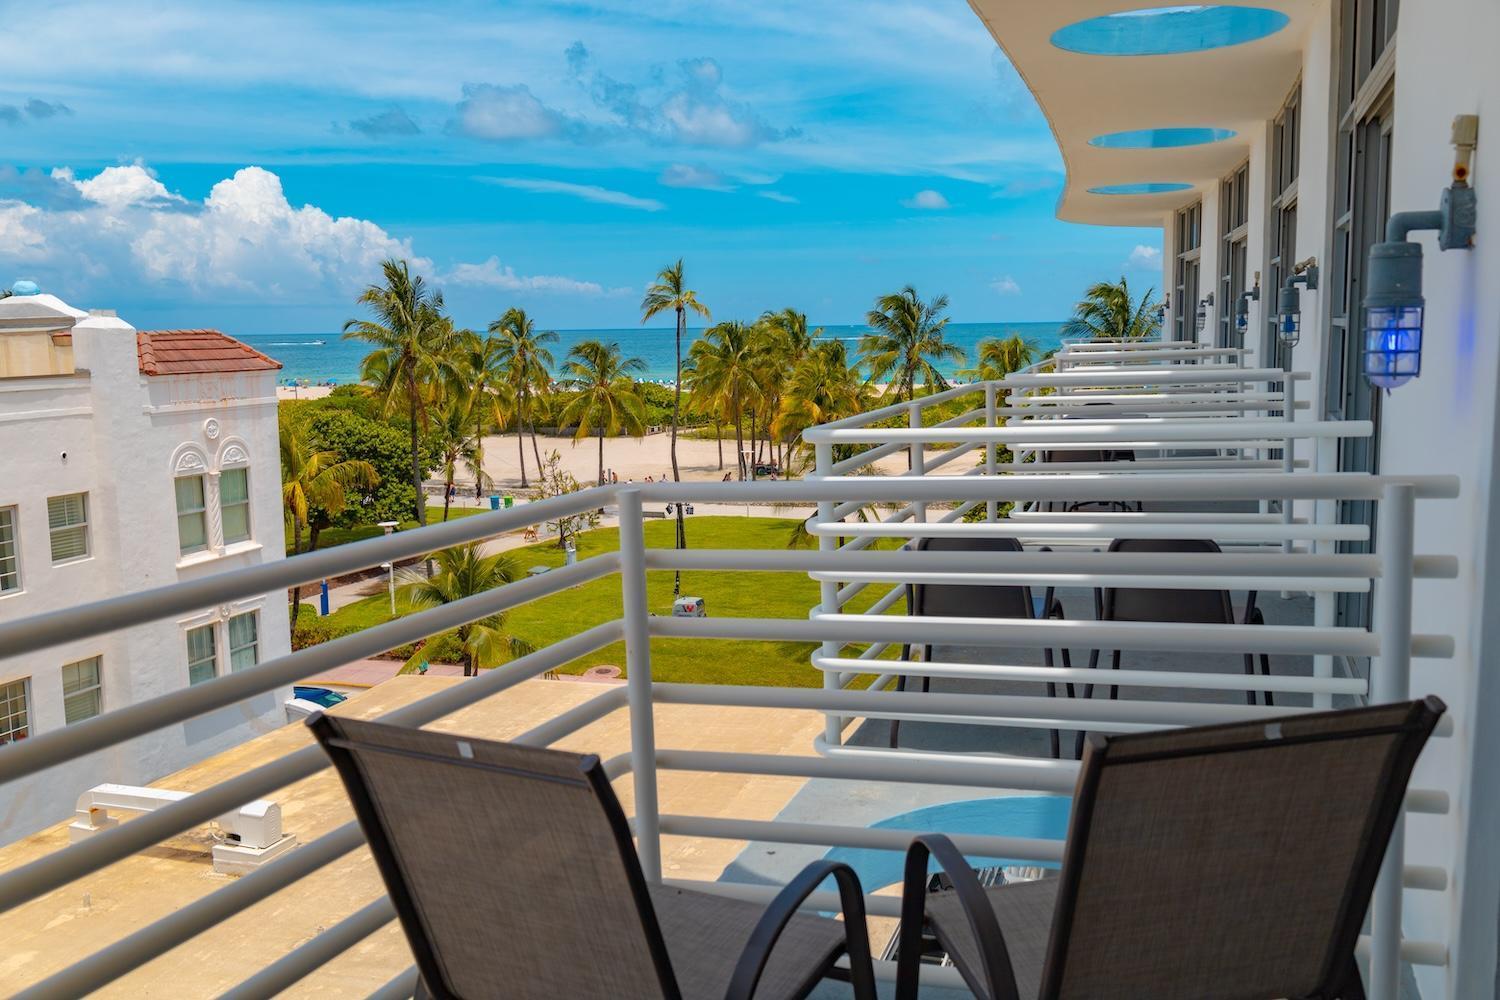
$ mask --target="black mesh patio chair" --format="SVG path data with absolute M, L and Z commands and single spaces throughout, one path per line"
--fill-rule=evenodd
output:
M 1012 585 L 908 584 L 906 590 L 908 614 L 915 616 L 1033 619 L 1038 615 L 1030 586 Z M 917 542 L 916 551 L 939 552 L 1020 552 L 1024 549 L 1018 540 L 1009 538 L 956 537 L 924 537 Z M 1063 618 L 1063 611 L 1054 594 L 1054 587 L 1045 590 L 1040 615 L 1045 618 Z M 903 644 L 901 659 L 909 662 L 914 646 L 924 662 L 930 660 L 931 644 Z M 900 719 L 894 719 L 890 725 L 889 746 L 898 746 Z M 1051 757 L 1060 757 L 1059 731 L 1050 730 Z M 1053 650 L 1047 647 L 1043 651 L 1045 666 L 1054 667 Z M 896 691 L 905 691 L 908 679 L 904 673 L 898 677 Z M 921 690 L 925 694 L 930 688 L 930 677 L 922 675 Z M 1048 697 L 1056 697 L 1056 684 L 1047 682 Z M 1069 653 L 1063 649 L 1064 666 L 1070 665 Z M 1068 683 L 1067 694 L 1072 697 L 1073 687 Z
M 597 757 L 316 714 L 307 721 L 344 782 L 422 977 L 418 996 L 524 1000 L 644 998 L 691 1000 L 805 997 L 847 951 L 855 998 L 875 1000 L 862 890 L 852 868 L 825 860 L 810 865 L 767 906 L 651 883 L 644 879 L 624 814 Z M 837 883 L 845 921 L 797 913 L 798 904 L 830 875 Z
M 1041 464 L 1066 463 L 1135 462 L 1135 451 L 1128 449 L 1105 450 L 1095 449 L 1063 449 L 1059 450 L 1041 450 L 1036 453 Z M 1141 501 L 1110 500 L 1069 501 L 1045 501 L 1044 511 L 1075 512 L 1092 508 L 1121 512 L 1139 511 L 1144 509 Z
M 949 838 L 935 834 L 916 838 L 906 856 L 896 1000 L 915 998 L 923 931 L 933 933 L 976 996 L 990 1000 L 1149 998 L 1156 1000 L 1270 1000 L 1280 998 L 1363 999 L 1354 953 L 1373 888 L 1415 761 L 1446 707 L 1435 699 L 1234 724 L 1114 736 L 1091 735 L 1076 786 L 1060 877 L 984 889 Z M 929 857 L 951 876 L 954 891 L 928 893 Z

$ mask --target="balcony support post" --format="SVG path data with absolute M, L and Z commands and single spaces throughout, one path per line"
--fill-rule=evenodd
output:
M 821 614 L 838 614 L 840 583 L 834 579 L 826 579 L 820 582 L 820 603 L 817 610 Z M 814 478 L 820 479 L 829 476 L 834 465 L 832 444 L 817 442 L 814 446 L 815 460 Z M 824 740 L 828 746 L 841 746 L 843 720 L 837 714 L 825 713 Z M 834 501 L 818 501 L 817 521 L 822 524 L 830 524 L 835 520 Z M 828 690 L 840 690 L 845 679 L 839 671 L 828 671 L 823 674 L 823 686 Z M 832 553 L 838 549 L 839 539 L 833 536 L 821 535 L 817 538 L 819 551 Z M 834 641 L 824 641 L 819 649 L 822 657 L 835 657 L 841 655 L 842 645 Z
M 657 789 L 656 746 L 654 732 L 654 688 L 651 669 L 650 634 L 643 519 L 640 491 L 626 488 L 619 493 L 620 568 L 626 657 L 627 690 L 632 748 L 635 828 L 638 853 L 644 877 L 651 883 L 661 883 L 659 812 Z
M 985 426 L 992 429 L 997 426 L 997 388 L 993 380 L 985 383 Z M 985 444 L 985 474 L 994 486 L 996 472 L 998 445 L 992 440 Z M 992 523 L 996 521 L 998 516 L 998 501 L 990 498 L 986 503 L 986 521 Z
M 1410 484 L 1391 483 L 1384 488 L 1378 511 L 1377 552 L 1382 567 L 1375 595 L 1375 628 L 1379 637 L 1379 653 L 1371 665 L 1371 703 L 1379 704 L 1397 702 L 1410 698 L 1414 491 Z M 1404 862 L 1404 816 L 1398 816 L 1371 902 L 1371 946 L 1368 992 L 1370 1000 L 1399 1000 L 1402 924 L 1402 870 Z
M 918 440 L 910 443 L 909 459 L 911 476 L 921 478 L 925 473 L 925 443 Z M 912 401 L 908 407 L 909 427 L 920 430 L 923 425 L 923 407 L 920 402 Z M 915 500 L 912 505 L 912 521 L 919 523 L 926 522 L 927 503 Z

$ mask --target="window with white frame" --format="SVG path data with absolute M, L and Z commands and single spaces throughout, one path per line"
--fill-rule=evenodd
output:
M 0 595 L 21 590 L 17 528 L 17 508 L 13 507 L 0 507 Z
M 29 679 L 21 679 L 0 684 L 0 746 L 23 739 L 30 735 L 29 720 Z
M 48 498 L 48 517 L 52 562 L 57 563 L 87 557 L 90 552 L 87 493 L 78 493 Z
M 250 511 L 250 501 L 248 489 L 248 469 L 242 467 L 222 470 L 219 478 L 220 500 L 222 516 L 223 542 L 229 544 L 249 540 L 251 536 Z
M 103 710 L 102 695 L 101 657 L 93 657 L 64 665 L 62 669 L 65 721 L 69 725 L 101 714 Z
M 1200 277 L 1202 204 L 1199 202 L 1177 212 L 1175 220 L 1176 235 L 1175 286 L 1172 305 L 1173 321 L 1173 339 L 1179 341 L 1194 341 L 1197 337 L 1197 317 Z
M 1219 215 L 1220 222 L 1219 301 L 1216 347 L 1243 346 L 1237 324 L 1238 307 L 1242 293 L 1247 289 L 1248 189 L 1249 167 L 1248 161 L 1221 181 Z
M 186 635 L 188 663 L 188 678 L 190 684 L 198 684 L 214 679 L 217 675 L 217 657 L 216 624 L 213 623 L 188 629 Z
M 205 550 L 209 547 L 209 536 L 206 509 L 205 476 L 201 475 L 176 476 L 174 483 L 180 553 L 184 555 Z
M 230 671 L 238 671 L 255 666 L 258 662 L 258 613 L 253 611 L 230 617 L 227 622 L 229 661 Z

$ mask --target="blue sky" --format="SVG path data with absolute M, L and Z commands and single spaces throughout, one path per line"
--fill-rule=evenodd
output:
M 690 283 L 722 319 L 793 305 L 820 323 L 859 322 L 874 296 L 912 282 L 924 294 L 948 293 L 955 321 L 1058 320 L 1089 281 L 1127 275 L 1144 288 L 1159 279 L 1159 231 L 1072 226 L 1053 219 L 1063 169 L 1045 120 L 979 20 L 961 0 L 824 0 L 817 4 L 596 0 L 570 3 L 142 4 L 115 1 L 28 5 L 0 41 L 0 281 L 27 276 L 79 306 L 112 307 L 138 326 L 210 325 L 241 333 L 327 331 L 356 313 L 353 298 L 385 255 L 407 256 L 442 288 L 458 321 L 477 326 L 517 304 L 553 328 L 635 325 L 641 292 L 660 266 L 683 255 Z

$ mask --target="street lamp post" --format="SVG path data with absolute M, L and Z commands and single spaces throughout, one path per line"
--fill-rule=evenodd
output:
M 383 562 L 380 567 L 388 573 L 388 586 L 391 616 L 395 617 L 396 611 L 394 577 L 394 562 Z M 378 526 L 382 528 L 386 536 L 390 535 L 400 523 L 394 520 L 378 522 Z

